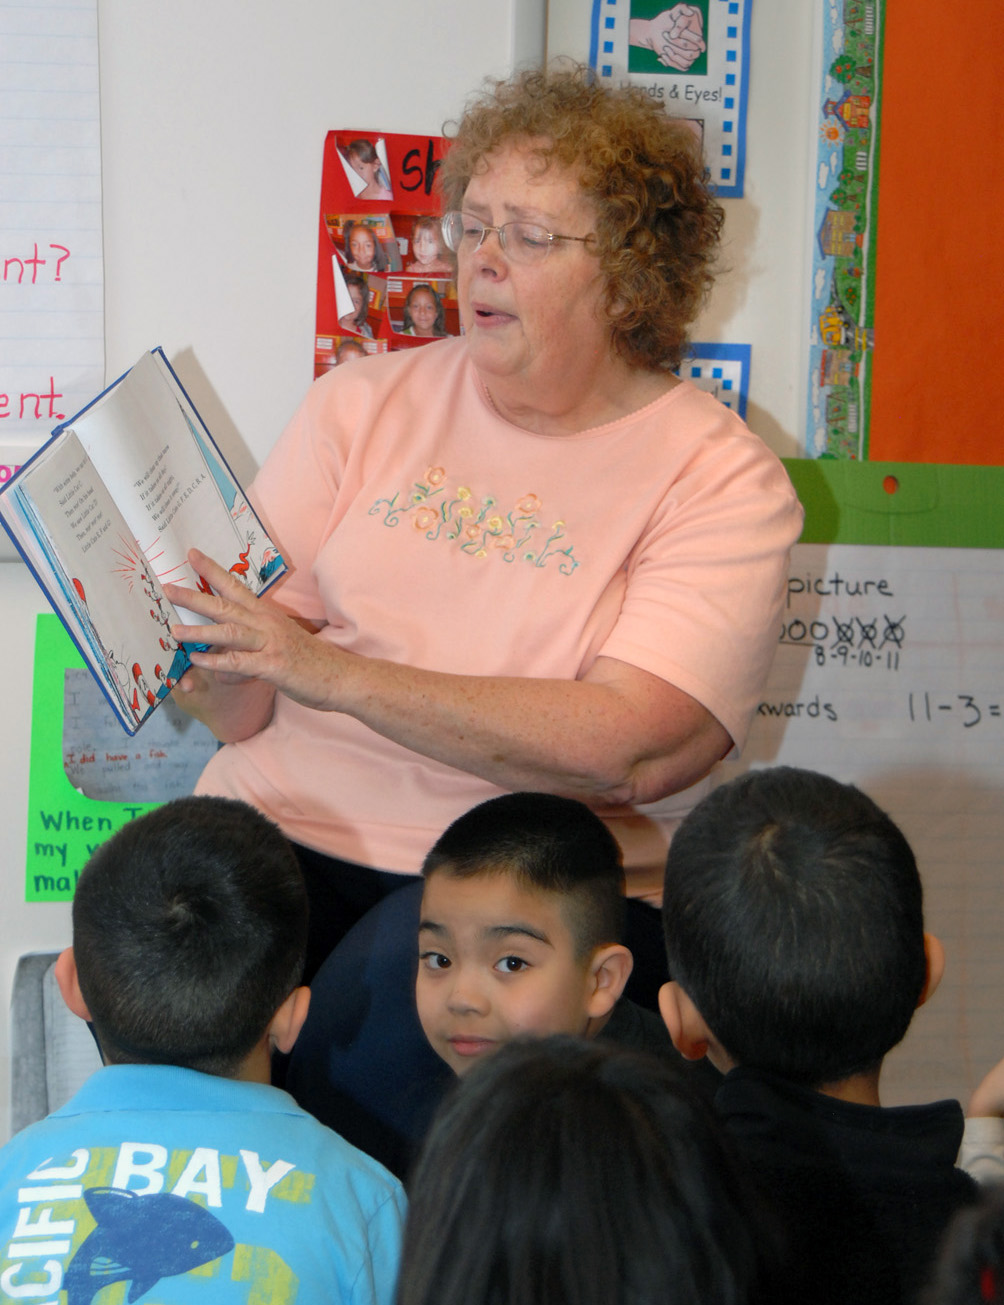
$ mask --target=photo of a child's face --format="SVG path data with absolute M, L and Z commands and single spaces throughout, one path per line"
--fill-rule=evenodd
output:
M 387 165 L 386 145 L 382 137 L 376 140 L 360 137 L 343 144 L 340 151 L 342 162 L 346 172 L 350 171 L 364 183 L 360 189 L 357 182 L 352 188 L 356 198 L 368 201 L 385 200 L 393 197 Z
M 376 259 L 376 240 L 372 232 L 365 227 L 355 225 L 349 237 L 350 264 L 363 271 L 373 270 Z
M 353 340 L 346 340 L 339 345 L 335 357 L 335 365 L 337 366 L 366 357 L 366 350 L 363 345 Z
M 420 218 L 415 224 L 412 232 L 410 249 L 411 259 L 405 270 L 407 274 L 433 277 L 452 276 L 452 266 L 449 260 L 443 243 L 439 221 L 431 218 Z
M 364 301 L 364 290 L 357 280 L 347 280 L 346 288 L 353 306 L 352 311 L 343 315 L 339 320 L 341 326 L 351 330 L 359 330 L 366 316 L 359 317 Z
M 408 300 L 408 308 L 414 327 L 415 334 L 421 336 L 430 336 L 435 334 L 436 319 L 438 312 L 438 305 L 432 292 L 424 288 L 418 288 L 411 293 Z
M 349 165 L 355 171 L 369 184 L 375 183 L 380 167 L 379 160 L 375 157 L 368 159 L 364 159 L 357 153 L 350 152 L 348 156 Z
M 435 262 L 442 258 L 443 252 L 439 238 L 434 228 L 425 226 L 416 232 L 413 242 L 413 251 L 416 261 L 424 265 Z

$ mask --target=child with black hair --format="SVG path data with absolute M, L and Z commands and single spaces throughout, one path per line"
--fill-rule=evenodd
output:
M 397 1305 L 642 1305 L 743 1305 L 770 1300 L 771 1239 L 754 1210 L 745 1178 L 711 1112 L 693 1097 L 672 1064 L 607 1044 L 560 1036 L 508 1044 L 473 1070 L 437 1116 L 413 1176 Z
M 687 1065 L 676 1052 L 659 1017 L 622 996 L 633 965 L 632 953 L 621 943 L 625 908 L 620 846 L 601 819 L 578 800 L 538 793 L 511 793 L 482 802 L 454 821 L 426 854 L 421 880 L 392 892 L 350 932 L 314 978 L 315 1005 L 289 1065 L 287 1087 L 303 1106 L 401 1175 L 406 1174 L 435 1109 L 458 1075 L 514 1037 L 565 1033 L 586 1035 L 649 1051 L 674 1061 L 709 1101 L 722 1077 L 709 1063 Z M 419 963 L 404 970 L 394 941 L 407 933 L 416 939 Z M 401 988 L 415 992 L 419 1016 L 403 1002 Z
M 441 298 L 434 288 L 428 283 L 420 282 L 412 287 L 404 301 L 401 335 L 432 338 L 440 338 L 447 335 L 445 324 L 445 308 Z
M 790 1236 L 787 1282 L 792 1300 L 820 1302 L 913 1302 L 931 1263 L 939 1236 L 956 1209 L 975 1199 L 975 1183 L 954 1165 L 964 1126 L 958 1102 L 883 1109 L 878 1091 L 882 1059 L 904 1036 L 915 1009 L 931 995 L 943 971 L 941 943 L 923 930 L 921 883 L 913 854 L 899 828 L 864 793 L 820 773 L 780 767 L 749 773 L 715 790 L 687 816 L 673 838 L 666 865 L 663 920 L 671 982 L 661 990 L 660 1007 L 675 1044 L 686 1057 L 708 1057 L 726 1075 L 715 1105 L 764 1188 L 765 1197 L 780 1205 Z
M 420 1021 L 432 1047 L 458 1075 L 514 1036 L 562 1033 L 606 1038 L 677 1058 L 658 1017 L 622 997 L 634 960 L 621 941 L 624 929 L 624 877 L 618 844 L 603 821 L 579 801 L 541 793 L 512 793 L 483 802 L 452 822 L 424 860 L 416 995 Z
M 308 1010 L 309 990 L 299 986 L 306 944 L 307 902 L 298 862 L 278 828 L 245 803 L 214 796 L 177 799 L 129 823 L 97 849 L 80 875 L 73 904 L 73 944 L 57 960 L 56 979 L 71 1011 L 92 1022 L 105 1064 L 64 1107 L 18 1134 L 0 1152 L 0 1288 L 8 1297 L 88 1302 L 108 1285 L 130 1282 L 128 1300 L 137 1301 L 157 1285 L 158 1302 L 247 1301 L 251 1281 L 275 1303 L 307 1299 L 378 1304 L 393 1298 L 404 1212 L 402 1188 L 385 1170 L 301 1110 L 288 1095 L 269 1085 L 271 1050 L 290 1051 Z

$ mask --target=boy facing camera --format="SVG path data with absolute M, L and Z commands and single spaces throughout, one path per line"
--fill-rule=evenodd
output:
M 309 991 L 298 986 L 306 944 L 307 897 L 297 861 L 278 828 L 237 800 L 201 796 L 172 802 L 126 825 L 95 852 L 80 876 L 73 904 L 73 946 L 60 954 L 55 975 L 71 1011 L 92 1022 L 105 1064 L 62 1109 L 18 1134 L 0 1152 L 0 1228 L 3 1232 L 2 1290 L 10 1296 L 88 1301 L 108 1285 L 128 1282 L 130 1302 L 155 1289 L 158 1301 L 243 1301 L 267 1283 L 269 1300 L 393 1301 L 405 1202 L 398 1182 L 268 1084 L 271 1050 L 290 1051 L 308 1009 Z
M 424 881 L 418 936 L 419 958 L 416 994 L 420 1022 L 432 1048 L 459 1076 L 513 1038 L 569 1034 L 603 1038 L 677 1059 L 657 1017 L 621 996 L 634 964 L 631 952 L 623 945 L 624 877 L 618 843 L 599 817 L 579 801 L 540 793 L 513 793 L 485 801 L 454 821 L 431 849 L 421 869 Z
M 915 1009 L 934 993 L 945 963 L 941 944 L 923 929 L 921 883 L 912 851 L 898 827 L 862 792 L 821 774 L 781 766 L 745 775 L 715 790 L 691 812 L 674 835 L 666 866 L 663 919 L 671 981 L 660 992 L 660 1007 L 675 1045 L 688 1058 L 708 1057 L 725 1075 L 715 1105 L 769 1199 L 779 1206 L 789 1234 L 788 1278 L 792 1299 L 820 1302 L 907 1302 L 914 1299 L 927 1274 L 940 1235 L 956 1209 L 975 1199 L 975 1184 L 955 1164 L 964 1123 L 957 1101 L 883 1109 L 878 1094 L 883 1057 L 904 1037 Z
M 575 800 L 534 793 L 513 793 L 484 801 L 454 821 L 426 855 L 421 879 L 391 892 L 353 927 L 315 976 L 313 1009 L 290 1063 L 286 1083 L 296 1100 L 399 1175 L 406 1176 L 440 1102 L 470 1067 L 513 1038 L 564 1033 L 594 1036 L 665 1057 L 686 1070 L 691 1087 L 710 1100 L 721 1076 L 705 1061 L 689 1066 L 677 1053 L 659 1016 L 621 996 L 634 961 L 621 940 L 624 899 L 620 848 L 606 826 L 590 809 Z M 411 938 L 413 950 L 404 965 L 401 938 Z

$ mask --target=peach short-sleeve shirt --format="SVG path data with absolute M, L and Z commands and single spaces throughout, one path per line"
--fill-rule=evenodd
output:
M 686 382 L 629 417 L 575 435 L 541 436 L 515 427 L 496 412 L 475 375 L 461 339 L 367 359 L 364 366 L 335 370 L 316 382 L 254 481 L 253 496 L 293 571 L 274 596 L 296 614 L 324 623 L 320 636 L 358 654 L 464 675 L 579 679 L 601 653 L 660 676 L 703 703 L 740 747 L 773 656 L 790 548 L 801 528 L 802 512 L 781 463 L 731 411 Z M 206 769 L 199 791 L 238 795 L 266 812 L 295 840 L 340 858 L 386 870 L 416 873 L 428 848 L 452 820 L 499 789 L 469 774 L 409 751 L 347 716 L 304 708 L 279 695 L 273 721 L 256 737 L 222 748 Z M 670 830 L 705 790 L 702 784 L 656 803 L 612 814 L 608 819 L 625 852 L 629 893 L 657 898 Z

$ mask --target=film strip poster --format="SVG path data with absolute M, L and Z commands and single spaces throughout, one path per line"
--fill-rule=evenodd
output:
M 626 80 L 644 87 L 672 116 L 689 120 L 702 138 L 706 160 L 720 197 L 739 197 L 743 195 L 749 55 L 749 34 L 752 0 L 695 0 L 691 3 L 672 4 L 664 0 L 593 0 L 590 36 L 590 62 L 600 78 L 620 83 Z
M 830 0 L 822 5 L 821 65 L 811 253 L 806 441 L 807 456 L 858 459 L 867 458 L 874 320 L 881 70 L 884 0 Z

